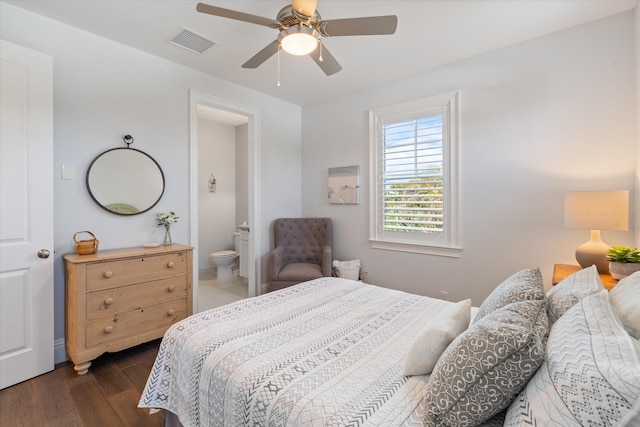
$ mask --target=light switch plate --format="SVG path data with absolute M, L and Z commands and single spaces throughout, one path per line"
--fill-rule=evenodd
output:
M 65 180 L 74 180 L 76 176 L 75 166 L 62 164 L 61 167 L 61 178 Z

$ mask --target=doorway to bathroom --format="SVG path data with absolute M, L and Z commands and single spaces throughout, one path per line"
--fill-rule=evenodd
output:
M 257 236 L 251 229 L 257 222 L 255 205 L 257 170 L 255 166 L 257 155 L 257 112 L 247 107 L 235 104 L 204 94 L 191 91 L 191 224 L 191 244 L 194 248 L 194 312 L 199 312 L 245 298 L 256 295 L 256 285 L 259 281 L 253 253 Z M 240 244 L 240 234 L 243 230 L 243 245 Z
M 246 116 L 228 112 L 205 105 L 198 105 L 198 226 L 199 230 L 197 246 L 199 251 L 198 290 L 198 311 L 209 309 L 248 297 L 248 273 L 240 274 L 240 264 L 239 225 L 248 224 L 247 164 L 248 158 L 248 141 L 247 136 L 248 120 Z

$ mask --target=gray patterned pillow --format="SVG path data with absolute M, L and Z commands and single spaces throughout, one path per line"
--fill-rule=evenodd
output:
M 545 296 L 542 276 L 538 268 L 533 269 L 525 269 L 513 274 L 492 291 L 490 295 L 483 301 L 474 319 L 474 323 L 478 321 L 483 317 L 492 312 L 511 303 L 520 301 L 531 300 L 543 300 Z
M 596 266 L 592 265 L 573 274 L 564 279 L 547 292 L 547 309 L 550 323 L 553 324 L 567 311 L 583 298 L 598 292 L 604 289 L 603 284 L 598 273 Z
M 549 335 L 545 360 L 537 372 L 507 411 L 505 426 L 536 425 L 560 425 L 564 427 L 593 426 L 640 426 L 640 365 L 637 343 L 624 329 L 616 313 L 612 309 L 607 291 L 603 290 L 598 293 L 582 299 L 556 322 Z
M 488 419 L 508 407 L 512 400 L 521 390 L 543 361 L 545 345 L 549 329 L 545 299 L 515 302 L 497 310 L 475 323 L 465 332 L 455 339 L 442 355 L 434 369 L 426 387 L 425 402 L 425 421 L 427 425 L 451 425 L 460 426 L 475 425 Z
M 495 415 L 489 419 L 476 426 L 478 427 L 503 427 L 506 414 L 506 409 L 501 412 Z

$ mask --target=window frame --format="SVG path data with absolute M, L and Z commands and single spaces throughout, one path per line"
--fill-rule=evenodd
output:
M 462 251 L 460 227 L 459 204 L 459 90 L 444 93 L 375 109 L 369 110 L 370 176 L 370 231 L 369 242 L 371 248 L 454 257 L 459 257 Z M 399 238 L 397 232 L 393 237 L 382 229 L 383 220 L 382 213 L 384 195 L 382 158 L 384 147 L 384 126 L 402 121 L 423 118 L 435 109 L 441 109 L 443 116 L 442 137 L 443 165 L 443 232 L 437 234 L 427 233 L 407 232 L 405 238 Z

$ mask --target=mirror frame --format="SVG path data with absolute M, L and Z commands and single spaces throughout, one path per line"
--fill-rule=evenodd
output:
M 155 159 L 148 154 L 140 150 L 128 146 L 126 147 L 119 147 L 107 150 L 95 157 L 89 166 L 86 173 L 85 183 L 90 196 L 97 205 L 109 212 L 116 215 L 129 216 L 140 214 L 148 211 L 158 204 L 164 193 L 166 186 L 166 182 L 163 170 Z M 155 167 L 157 167 L 159 173 L 162 181 L 162 189 L 156 200 L 150 205 L 145 207 L 134 213 L 126 213 L 113 211 L 99 201 L 91 188 L 90 181 L 90 175 L 95 163 L 104 156 L 118 150 L 129 150 L 141 154 L 150 160 Z M 114 173 L 118 171 L 115 169 Z

